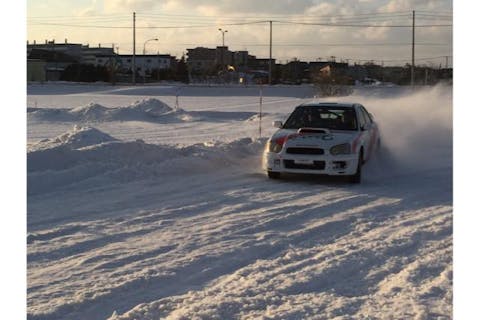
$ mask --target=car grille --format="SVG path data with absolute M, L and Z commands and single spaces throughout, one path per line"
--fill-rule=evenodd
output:
M 291 154 L 303 154 L 318 155 L 322 155 L 324 154 L 324 150 L 319 148 L 315 148 L 299 147 L 289 147 L 288 149 L 287 147 L 286 153 Z
M 294 162 L 294 160 L 284 160 L 284 164 L 285 168 L 290 169 L 297 169 L 316 170 L 324 170 L 325 168 L 325 161 L 313 161 L 313 164 L 299 164 Z

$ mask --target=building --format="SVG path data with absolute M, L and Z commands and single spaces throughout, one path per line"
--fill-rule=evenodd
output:
M 98 47 L 90 47 L 89 45 L 83 46 L 81 47 L 82 55 L 81 63 L 98 65 L 97 57 L 113 57 L 117 54 L 115 54 L 113 46 L 111 48 L 109 47 L 103 47 L 102 48 L 100 43 Z
M 135 55 L 135 66 L 137 71 L 141 74 L 147 74 L 152 72 L 152 70 L 161 70 L 173 68 L 172 67 L 175 58 L 170 55 L 166 54 L 157 54 L 155 55 Z M 106 56 L 96 56 L 96 65 L 104 65 L 106 66 L 112 63 L 115 63 L 118 69 L 124 72 L 131 71 L 133 66 L 133 55 L 115 55 L 114 57 Z
M 248 52 L 248 51 L 237 51 L 233 53 L 233 57 L 234 65 L 235 66 L 237 70 L 243 71 L 247 71 L 249 58 L 253 56 L 250 56 Z
M 187 49 L 187 57 L 186 61 L 189 71 L 193 74 L 205 74 L 215 69 L 217 61 L 216 58 L 217 58 L 216 49 L 207 48 L 203 47 L 195 47 L 197 48 Z
M 214 49 L 211 48 L 199 47 L 187 49 L 187 58 L 186 62 L 189 69 L 192 74 L 202 75 L 215 74 L 222 69 L 226 70 L 228 65 L 234 65 L 234 52 L 229 51 L 227 46 L 219 46 Z
M 37 71 L 33 72 L 39 67 L 41 61 L 43 61 L 45 76 L 43 80 L 55 81 L 60 79 L 66 68 L 73 64 L 86 64 L 97 65 L 96 57 L 100 55 L 106 55 L 110 57 L 114 56 L 113 48 L 98 47 L 94 48 L 80 44 L 70 43 L 69 44 L 66 38 L 64 43 L 57 43 L 54 41 L 45 41 L 45 43 L 37 44 L 35 40 L 32 45 L 27 42 L 27 58 L 31 61 L 30 65 L 31 71 L 29 74 L 27 71 L 27 78 L 32 81 L 31 77 L 38 78 L 41 74 Z
M 27 82 L 30 81 L 39 81 L 41 82 L 46 81 L 46 62 L 42 60 L 38 59 L 27 59 Z
M 64 70 L 70 65 L 78 62 L 81 57 L 72 56 L 66 53 L 67 51 L 53 50 L 37 49 L 35 48 L 30 50 L 30 52 L 27 57 L 28 60 L 32 60 L 37 61 L 37 65 L 41 60 L 44 64 L 45 74 L 45 80 L 50 81 L 59 81 Z
M 249 56 L 248 63 L 248 68 L 253 71 L 269 71 L 270 59 L 268 58 L 257 58 L 254 56 Z M 275 66 L 275 59 L 271 59 L 272 69 L 272 73 Z
M 282 83 L 291 84 L 299 84 L 308 81 L 309 75 L 309 63 L 295 59 L 282 66 L 281 71 L 281 79 L 280 79 Z
M 45 44 L 37 44 L 35 40 L 33 44 L 27 43 L 27 55 L 28 57 L 33 50 L 52 51 L 51 52 L 61 53 L 73 57 L 73 58 L 80 59 L 82 55 L 82 44 L 72 44 L 67 42 L 67 39 L 65 39 L 65 43 L 55 43 L 55 40 L 51 41 L 45 40 Z
M 89 65 L 97 67 L 106 67 L 112 72 L 127 73 L 131 73 L 133 62 L 133 55 L 120 55 L 116 54 L 113 47 L 102 47 L 100 43 L 97 47 L 90 47 L 89 45 L 75 44 L 68 43 L 65 38 L 65 43 L 55 43 L 55 41 L 47 41 L 43 44 L 38 44 L 34 41 L 33 45 L 27 42 L 27 52 L 28 64 L 27 81 L 37 81 L 33 79 L 58 81 L 67 67 L 73 64 L 85 65 Z M 135 55 L 135 61 L 136 69 L 139 74 L 145 76 L 149 74 L 154 70 L 164 70 L 172 68 L 175 64 L 175 58 L 167 54 L 152 54 L 150 55 Z M 45 77 L 39 70 L 43 65 Z
M 217 46 L 215 50 L 216 59 L 216 63 L 220 68 L 221 69 L 226 69 L 226 66 L 234 64 L 233 59 L 234 53 L 230 51 L 229 51 L 227 46 Z

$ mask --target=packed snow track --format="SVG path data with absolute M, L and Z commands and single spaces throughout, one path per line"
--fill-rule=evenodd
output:
M 260 169 L 261 155 L 266 139 L 258 137 L 258 91 L 254 88 L 183 87 L 179 107 L 175 108 L 175 89 L 157 86 L 133 88 L 57 84 L 28 86 L 28 242 L 28 319 L 381 319 L 452 319 L 452 163 L 451 88 L 443 86 L 415 91 L 399 88 L 362 88 L 342 100 L 360 102 L 369 108 L 381 125 L 382 149 L 365 167 L 363 184 L 352 185 L 342 179 L 310 176 L 288 176 L 280 180 L 269 180 Z M 265 91 L 264 137 L 273 132 L 268 123 L 286 116 L 298 104 L 311 100 L 308 87 L 272 87 Z

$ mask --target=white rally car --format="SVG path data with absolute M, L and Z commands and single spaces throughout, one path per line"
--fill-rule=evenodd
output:
M 262 166 L 270 178 L 279 178 L 282 173 L 299 173 L 348 176 L 350 181 L 354 183 L 360 183 L 362 165 L 369 159 L 380 143 L 379 129 L 371 114 L 360 104 L 354 103 L 308 103 L 296 107 L 284 124 L 279 121 L 274 121 L 274 126 L 279 128 L 268 141 L 263 156 Z

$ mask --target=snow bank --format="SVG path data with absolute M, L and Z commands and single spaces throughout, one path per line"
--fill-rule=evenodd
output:
M 94 103 L 90 103 L 90 104 L 72 109 L 67 112 L 71 114 L 71 115 L 76 116 L 80 119 L 93 121 L 101 119 L 108 113 L 108 108 L 105 107 L 99 104 Z
M 75 126 L 72 130 L 52 139 L 47 139 L 31 146 L 27 155 L 28 185 L 29 194 L 43 193 L 74 183 L 84 183 L 95 184 L 116 183 L 157 176 L 185 173 L 212 171 L 220 166 L 224 167 L 238 163 L 247 155 L 254 156 L 260 153 L 265 141 L 245 138 L 229 142 L 216 142 L 192 145 L 186 147 L 163 145 L 148 144 L 141 140 L 129 141 L 120 141 L 92 127 L 81 127 Z
M 140 119 L 145 116 L 150 117 L 158 117 L 170 113 L 175 110 L 169 106 L 165 103 L 157 99 L 151 98 L 139 100 L 133 104 L 123 108 L 116 108 L 112 110 L 112 116 L 117 120 L 130 120 L 136 118 Z M 183 110 L 179 109 L 175 112 L 182 112 Z
M 61 148 L 76 149 L 93 145 L 100 144 L 106 142 L 116 141 L 118 140 L 109 135 L 94 128 L 90 127 L 83 127 L 75 125 L 71 131 L 67 132 L 56 137 L 51 139 L 47 139 L 43 140 L 38 143 L 34 144 L 30 147 L 30 151 L 38 151 L 42 150 L 51 149 Z
M 137 101 L 130 105 L 123 107 L 108 108 L 100 104 L 92 102 L 86 105 L 74 108 L 28 108 L 27 112 L 29 119 L 38 121 L 57 122 L 73 122 L 86 123 L 99 122 L 122 121 L 141 121 L 165 123 L 169 123 L 197 121 L 227 121 L 234 120 L 243 121 L 255 116 L 258 112 L 240 111 L 231 112 L 223 111 L 186 111 L 180 108 L 173 109 L 167 104 L 155 98 L 148 98 Z
M 120 121 L 171 121 L 177 119 L 185 112 L 181 109 L 173 109 L 165 103 L 157 99 L 151 98 L 138 100 L 134 103 L 125 107 L 108 108 L 93 102 L 87 105 L 78 107 L 72 109 L 64 108 L 60 109 L 56 108 L 28 108 L 27 111 L 29 118 L 44 121 L 85 122 Z

